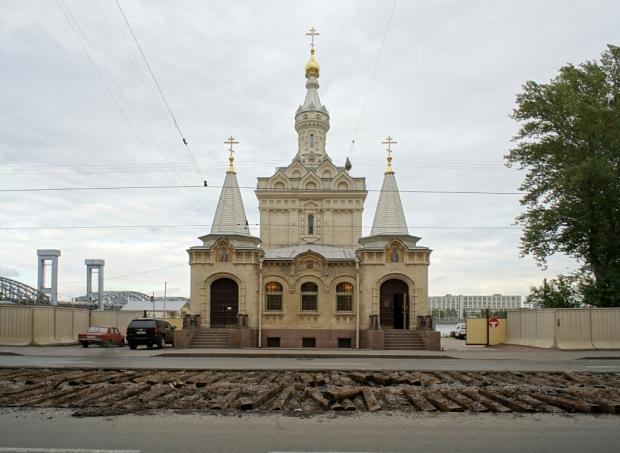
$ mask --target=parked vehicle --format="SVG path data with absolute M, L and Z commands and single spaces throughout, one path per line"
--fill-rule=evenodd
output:
M 466 327 L 466 323 L 457 323 L 456 327 L 454 331 L 450 332 L 450 336 L 453 337 L 460 339 L 465 339 L 466 337 L 466 332 L 467 328 Z
M 159 320 L 151 318 L 140 318 L 131 321 L 127 328 L 126 335 L 128 345 L 132 349 L 136 349 L 139 344 L 146 345 L 149 349 L 155 346 L 159 348 L 164 348 L 166 344 L 174 345 L 174 331 L 175 327 L 163 320 Z
M 79 333 L 78 340 L 85 349 L 91 344 L 97 344 L 103 347 L 109 347 L 114 345 L 120 347 L 124 346 L 125 338 L 116 327 L 100 326 L 92 326 L 84 333 Z

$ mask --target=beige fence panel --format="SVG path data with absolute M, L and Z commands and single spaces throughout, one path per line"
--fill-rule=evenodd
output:
M 72 309 L 56 308 L 54 317 L 55 327 L 54 334 L 55 344 L 65 345 L 68 344 L 73 344 L 77 341 L 73 337 L 73 319 L 75 310 Z
M 89 310 L 74 310 L 72 334 L 74 341 L 77 341 L 78 335 L 82 332 L 86 332 L 89 326 L 89 318 L 90 320 Z
M 55 329 L 55 307 L 44 307 L 38 306 L 33 308 L 33 344 L 43 346 L 56 344 Z
M 536 319 L 536 334 L 534 339 L 531 343 L 530 346 L 542 348 L 552 348 L 556 347 L 555 324 L 555 319 L 554 310 L 550 309 L 546 310 L 536 310 L 537 314 Z
M 556 309 L 556 335 L 557 347 L 560 349 L 593 349 L 591 323 L 591 309 Z
M 543 348 L 551 348 L 555 347 L 555 341 L 554 310 L 529 310 L 509 311 L 507 321 L 507 336 L 504 343 L 511 344 Z
M 521 338 L 521 311 L 507 311 L 507 331 L 505 343 L 510 344 L 520 344 Z
M 32 327 L 33 307 L 17 306 L 4 306 L 0 308 L 0 345 L 11 346 L 22 346 L 29 345 L 32 340 Z
M 94 310 L 90 312 L 90 326 L 116 326 L 117 320 L 117 315 L 118 311 L 106 311 Z
M 467 332 L 466 337 L 466 344 L 471 345 L 485 345 L 487 342 L 487 336 L 486 319 L 479 318 L 475 319 L 466 319 Z
M 118 319 L 116 327 L 120 330 L 120 332 L 124 335 L 126 332 L 127 327 L 132 320 L 138 318 L 143 318 L 143 311 L 118 311 Z
M 592 335 L 592 342 L 594 347 L 598 349 L 620 349 L 620 308 L 611 308 L 609 309 L 597 309 L 591 311 Z
M 525 346 L 533 346 L 536 341 L 537 329 L 537 316 L 536 312 L 532 311 L 522 311 L 520 318 L 520 325 L 521 335 L 520 340 L 518 344 Z
M 507 332 L 507 319 L 498 319 L 499 323 L 497 327 L 489 327 L 489 345 L 493 346 L 499 344 L 504 343 L 506 338 Z
M 108 326 L 117 327 L 121 333 L 125 334 L 128 325 L 133 319 L 143 317 L 143 311 L 92 311 L 91 313 L 90 326 Z

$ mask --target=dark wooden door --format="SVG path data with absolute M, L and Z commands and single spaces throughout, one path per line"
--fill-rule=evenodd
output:
M 225 278 L 214 281 L 211 285 L 210 312 L 210 328 L 233 328 L 237 326 L 238 302 L 238 286 L 236 282 L 231 279 Z
M 409 314 L 408 311 L 408 288 L 406 283 L 401 280 L 395 279 L 391 279 L 382 284 L 380 290 L 380 324 L 382 328 L 386 328 L 403 329 L 407 328 Z

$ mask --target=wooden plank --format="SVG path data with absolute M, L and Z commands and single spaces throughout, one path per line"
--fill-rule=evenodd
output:
M 353 398 L 358 395 L 362 391 L 360 387 L 347 387 L 343 388 L 333 388 L 323 392 L 324 397 L 331 401 L 339 401 L 345 399 L 349 399 Z
M 589 403 L 582 401 L 576 401 L 558 396 L 554 396 L 542 393 L 532 393 L 532 397 L 540 400 L 569 412 L 596 413 L 601 413 L 603 409 L 598 405 Z
M 446 412 L 463 412 L 463 407 L 462 407 L 451 400 L 442 395 L 440 391 L 425 391 L 424 395 L 426 399 L 440 410 Z
M 496 402 L 480 394 L 476 390 L 470 389 L 463 389 L 462 393 L 472 400 L 479 402 L 493 412 L 502 413 L 508 413 L 513 411 L 511 409 Z
M 318 390 L 308 387 L 305 391 L 306 395 L 315 401 L 323 408 L 328 408 L 330 404 L 328 400 L 324 398 Z
M 251 410 L 255 409 L 259 407 L 278 393 L 279 393 L 283 385 L 279 384 L 274 384 L 269 387 L 258 395 L 251 397 L 241 398 L 238 405 L 241 410 Z
M 429 402 L 426 399 L 422 392 L 416 390 L 410 389 L 405 389 L 404 393 L 407 398 L 414 407 L 420 411 L 431 412 L 437 411 L 437 408 Z
M 484 389 L 478 389 L 479 393 L 487 397 L 492 400 L 497 402 L 511 409 L 516 412 L 535 412 L 535 409 L 531 406 L 525 403 L 521 402 L 515 400 L 510 397 L 504 396 L 490 390 Z
M 446 397 L 451 399 L 454 401 L 466 410 L 473 412 L 488 412 L 489 409 L 477 401 L 475 401 L 461 394 L 455 389 L 446 389 L 441 391 Z
M 291 397 L 296 388 L 295 385 L 290 385 L 285 388 L 275 400 L 272 405 L 271 410 L 282 410 L 285 408 L 286 404 Z
M 243 388 L 237 387 L 228 392 L 228 394 L 216 400 L 209 404 L 209 408 L 216 410 L 222 410 L 226 409 L 231 406 L 241 393 Z
M 364 399 L 367 409 L 372 412 L 377 411 L 381 409 L 381 404 L 377 400 L 372 390 L 365 386 L 362 390 L 362 395 Z

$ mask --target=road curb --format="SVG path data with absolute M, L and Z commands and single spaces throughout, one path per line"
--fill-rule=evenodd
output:
M 344 359 L 372 358 L 385 359 L 461 359 L 457 357 L 444 355 L 422 355 L 400 354 L 392 354 L 388 355 L 380 354 L 357 354 L 339 355 L 327 353 L 311 353 L 313 354 L 292 352 L 288 353 L 263 353 L 259 354 L 253 353 L 204 352 L 188 353 L 179 353 L 174 352 L 170 353 L 161 353 L 150 357 L 178 357 L 231 358 L 294 358 L 313 359 L 317 358 Z

